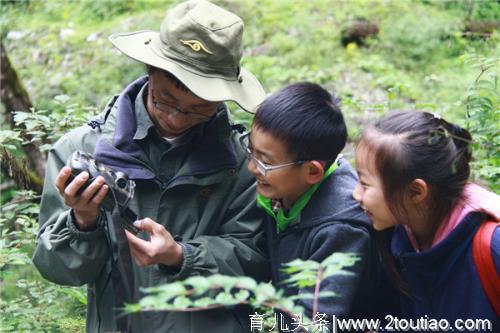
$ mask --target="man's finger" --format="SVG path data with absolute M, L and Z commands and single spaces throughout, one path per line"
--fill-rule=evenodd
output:
M 108 192 L 109 187 L 106 184 L 102 186 L 99 191 L 92 199 L 92 203 L 96 205 L 100 205 L 106 196 L 106 195 Z
M 105 183 L 103 177 L 99 176 L 82 192 L 80 196 L 84 201 L 85 202 L 91 201 L 92 199 L 95 195 L 102 187 Z
M 136 249 L 135 240 L 133 239 L 135 236 L 126 230 L 125 229 L 125 233 L 127 238 L 129 242 L 129 247 L 131 254 L 131 255 L 134 259 L 137 265 L 142 266 L 142 259 L 143 255 Z
M 140 238 L 125 230 L 126 236 L 129 242 L 130 246 L 139 252 L 146 254 L 148 253 L 148 250 L 151 245 L 151 243 Z
M 152 234 L 158 233 L 162 229 L 164 229 L 163 226 L 162 226 L 153 220 L 149 218 L 143 218 L 145 219 L 135 221 L 134 224 L 138 229 L 143 230 Z
M 141 250 L 136 247 L 136 244 L 130 244 L 130 248 L 131 254 L 135 261 L 138 266 L 143 267 L 148 265 L 151 264 L 151 258 Z
M 62 168 L 57 176 L 55 181 L 55 185 L 61 195 L 63 194 L 66 187 L 66 183 L 71 173 L 71 168 L 70 168 L 66 166 Z
M 65 188 L 64 193 L 67 196 L 73 197 L 76 196 L 78 191 L 84 184 L 88 179 L 89 178 L 89 174 L 85 171 L 81 173 Z
M 137 265 L 142 266 L 142 255 L 132 246 L 130 246 L 130 249 L 131 255 L 134 259 Z

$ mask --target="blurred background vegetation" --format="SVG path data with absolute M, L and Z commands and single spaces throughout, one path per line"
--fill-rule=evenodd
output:
M 474 137 L 474 180 L 499 192 L 499 103 L 498 74 L 500 54 L 500 2 L 496 0 L 440 0 L 388 1 L 348 0 L 341 1 L 303 0 L 220 0 L 214 2 L 240 15 L 245 21 L 244 66 L 255 74 L 270 93 L 288 83 L 305 80 L 317 82 L 341 96 L 343 109 L 348 122 L 350 142 L 345 154 L 352 158 L 352 143 L 365 125 L 391 109 L 419 109 L 434 112 L 469 129 Z M 43 281 L 30 262 L 36 231 L 42 173 L 33 164 L 43 165 L 46 149 L 69 128 L 82 124 L 98 112 L 110 98 L 136 77 L 145 73 L 144 66 L 126 57 L 112 47 L 107 38 L 112 33 L 147 29 L 158 30 L 166 8 L 179 1 L 162 0 L 146 1 L 12 1 L 0 0 L 0 30 L 3 55 L 7 56 L 29 98 L 26 109 L 10 107 L 2 93 L 0 140 L 1 147 L 0 216 L 0 330 L 8 332 L 79 332 L 84 330 L 86 293 L 84 288 L 68 288 L 56 286 Z M 230 104 L 235 120 L 248 124 L 252 119 L 234 104 Z M 40 152 L 34 159 L 30 147 Z M 2 76 L 6 61 L 2 58 Z

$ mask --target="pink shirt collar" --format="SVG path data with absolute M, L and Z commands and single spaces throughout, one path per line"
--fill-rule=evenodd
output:
M 456 205 L 449 218 L 443 223 L 439 227 L 435 235 L 431 246 L 434 247 L 448 236 L 452 231 L 463 219 L 468 213 L 475 211 L 480 211 L 492 216 L 495 221 L 500 221 L 500 196 L 481 187 L 473 183 L 468 183 L 464 189 L 464 199 Z M 416 252 L 420 252 L 416 239 L 407 225 L 403 225 L 407 233 L 411 243 Z

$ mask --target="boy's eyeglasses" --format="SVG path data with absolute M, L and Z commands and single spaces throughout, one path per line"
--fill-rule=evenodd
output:
M 254 153 L 249 140 L 250 132 L 240 137 L 240 143 L 242 147 L 246 154 L 248 161 L 252 160 L 256 166 L 261 175 L 265 177 L 268 172 L 279 169 L 294 165 L 301 165 L 307 161 L 302 160 L 283 164 L 273 165 L 267 164 L 261 161 L 255 157 Z
M 213 115 L 208 115 L 193 111 L 185 111 L 181 110 L 178 106 L 168 103 L 162 102 L 157 101 L 154 94 L 154 90 L 152 88 L 151 92 L 152 98 L 152 102 L 155 108 L 161 112 L 165 112 L 173 115 L 177 115 L 179 114 L 193 120 L 200 121 L 206 121 L 210 119 Z

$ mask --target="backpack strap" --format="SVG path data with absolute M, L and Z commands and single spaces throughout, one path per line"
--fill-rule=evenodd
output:
M 473 241 L 473 257 L 478 273 L 483 289 L 485 292 L 490 303 L 493 307 L 497 315 L 500 316 L 500 278 L 496 270 L 491 251 L 491 245 L 494 233 L 500 222 L 487 221 L 487 222 L 482 223 L 475 235 Z
M 100 132 L 101 128 L 101 125 L 105 124 L 106 121 L 115 103 L 119 96 L 120 95 L 115 95 L 109 100 L 104 109 L 104 110 L 103 114 L 101 114 L 95 117 L 86 124 L 94 129 L 98 128 Z

